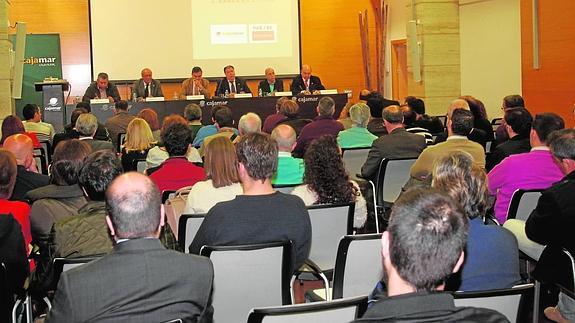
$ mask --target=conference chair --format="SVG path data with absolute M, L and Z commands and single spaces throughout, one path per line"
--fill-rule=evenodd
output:
M 345 167 L 347 172 L 351 179 L 355 180 L 359 179 L 358 178 L 357 174 L 361 174 L 361 168 L 366 160 L 371 147 L 359 147 L 355 148 L 342 148 L 342 156 Z
M 282 185 L 276 184 L 272 185 L 274 189 L 275 190 L 285 194 L 291 194 L 291 193 L 294 189 L 296 187 L 299 185 L 301 185 L 301 183 L 299 184 L 290 184 Z
M 121 149 L 124 142 L 125 141 L 126 133 L 118 133 L 117 148 L 116 146 L 117 152 L 121 152 L 123 150 Z
M 503 120 L 502 118 L 496 118 L 492 119 L 491 123 L 493 131 L 494 133 L 498 127 L 502 124 Z
M 329 281 L 334 269 L 339 240 L 344 236 L 352 234 L 353 230 L 353 222 L 355 207 L 355 203 L 340 204 L 313 205 L 307 207 L 310 218 L 312 231 L 312 238 L 310 252 L 309 256 L 302 268 L 299 268 L 292 280 L 292 285 L 294 280 L 298 278 L 303 273 L 310 273 L 324 281 L 325 294 L 330 301 L 331 297 L 329 290 Z
M 145 171 L 148 167 L 146 160 L 147 159 L 134 159 L 132 162 L 132 169 L 134 169 L 139 173 L 144 173 Z
M 8 282 L 8 272 L 6 267 L 4 263 L 0 263 L 0 321 L 9 322 L 10 315 L 15 298 L 15 293 L 12 291 Z
M 53 288 L 51 289 L 56 290 L 58 282 L 62 273 L 69 270 L 83 265 L 99 258 L 101 258 L 97 256 L 90 257 L 68 258 L 55 258 L 53 261 L 53 282 L 52 280 Z
M 252 309 L 248 318 L 247 323 L 315 323 L 319 322 L 342 323 L 346 323 L 363 316 L 367 308 L 367 296 L 361 296 L 359 297 L 340 299 L 328 302 L 319 302 L 303 304 L 289 305 L 278 307 L 256 308 Z
M 43 174 L 48 175 L 48 171 L 49 159 L 47 152 L 44 147 L 39 147 L 41 148 L 34 148 L 33 152 L 33 156 L 35 160 L 38 170 Z
M 464 292 L 453 292 L 452 294 L 455 299 L 455 306 L 461 307 L 465 306 L 492 309 L 504 315 L 511 323 L 518 322 L 525 322 L 525 318 L 518 317 L 520 316 L 522 307 L 530 308 L 531 304 L 527 304 L 527 294 L 533 292 L 534 288 L 534 284 L 527 284 L 519 285 L 506 289 L 502 289 L 482 291 Z
M 178 241 L 180 248 L 184 253 L 188 253 L 188 248 L 192 242 L 200 227 L 202 223 L 205 218 L 206 214 L 182 214 L 179 218 L 178 230 L 177 231 Z
M 518 189 L 513 193 L 511 201 L 508 210 L 507 215 L 507 219 L 516 219 L 526 221 L 531 213 L 536 207 L 540 196 L 543 190 L 544 189 L 532 189 L 528 190 Z
M 489 140 L 491 141 L 487 141 L 485 145 L 485 153 L 488 154 L 492 153 L 492 151 L 493 141 Z
M 162 200 L 161 198 L 162 204 L 165 204 L 168 199 L 171 198 L 175 197 L 176 190 L 165 190 L 163 191 L 162 192 Z
M 213 296 L 214 322 L 239 322 L 245 320 L 252 308 L 261 307 L 286 305 L 291 304 L 290 291 L 290 277 L 292 273 L 293 266 L 291 241 L 282 241 L 250 245 L 230 246 L 203 246 L 200 251 L 200 255 L 209 257 L 213 264 L 214 272 L 214 289 Z
M 432 116 L 438 118 L 441 122 L 442 123 L 444 128 L 446 128 L 447 122 L 447 115 L 438 115 L 436 116 Z

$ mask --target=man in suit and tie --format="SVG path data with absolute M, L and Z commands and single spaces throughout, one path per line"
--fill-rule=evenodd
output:
M 148 97 L 163 97 L 162 89 L 159 81 L 152 78 L 152 71 L 148 68 L 144 68 L 141 72 L 142 77 L 138 80 L 134 82 L 132 89 L 133 93 L 135 93 L 138 100 L 144 100 Z
M 89 87 L 86 90 L 84 95 L 82 99 L 83 102 L 90 102 L 91 99 L 108 99 L 110 103 L 121 101 L 119 92 L 117 88 L 114 84 L 109 82 L 108 75 L 105 73 L 99 73 L 96 81 L 91 83 Z
M 159 193 L 154 183 L 146 176 L 133 172 L 119 176 L 113 181 L 106 192 L 106 201 L 109 213 L 106 219 L 107 225 L 116 243 L 111 253 L 86 265 L 64 272 L 59 281 L 52 308 L 47 317 L 45 322 L 83 322 L 88 321 L 111 322 L 165 322 L 178 319 L 188 322 L 212 322 L 213 308 L 211 304 L 213 288 L 213 266 L 208 258 L 168 251 L 162 246 L 158 238 L 164 222 L 164 214 Z
M 94 137 L 98 127 L 98 121 L 95 115 L 90 113 L 82 113 L 76 121 L 75 126 L 76 131 L 80 134 L 78 139 L 86 142 L 91 148 L 92 152 L 103 150 L 110 150 L 116 152 L 114 145 L 110 141 L 98 140 L 94 139 Z
M 267 96 L 271 95 L 276 92 L 284 92 L 283 84 L 283 80 L 277 80 L 274 69 L 268 66 L 265 71 L 266 80 L 262 80 L 258 85 L 258 89 L 261 96 Z
M 181 90 L 182 96 L 197 95 L 204 95 L 205 99 L 209 99 L 211 97 L 208 89 L 209 85 L 209 80 L 202 78 L 203 73 L 202 69 L 198 66 L 192 67 L 192 77 L 185 80 L 182 84 L 182 88 Z
M 235 70 L 233 66 L 229 65 L 224 68 L 225 78 L 221 79 L 218 84 L 215 94 L 216 96 L 223 97 L 227 96 L 233 98 L 238 93 L 251 93 L 251 91 L 244 80 L 240 79 L 235 76 Z
M 312 71 L 311 66 L 307 65 L 303 65 L 301 69 L 301 73 L 297 77 L 293 79 L 291 86 L 292 95 L 296 95 L 302 93 L 307 95 L 312 94 L 319 94 L 319 90 L 325 90 L 325 87 L 323 86 L 319 77 L 311 75 Z

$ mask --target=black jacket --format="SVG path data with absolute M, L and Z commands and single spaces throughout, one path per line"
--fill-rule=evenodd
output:
M 270 85 L 267 80 L 264 80 L 259 83 L 258 88 L 264 96 L 269 94 L 272 92 L 270 88 Z M 274 84 L 274 92 L 283 92 L 284 90 L 283 81 L 278 79 L 277 78 Z
M 290 89 L 291 90 L 293 95 L 297 95 L 301 92 L 306 90 L 306 88 L 305 84 L 301 75 L 299 75 L 293 79 Z M 309 87 L 309 91 L 312 92 L 318 90 L 325 90 L 324 86 L 321 82 L 320 78 L 312 75 L 310 78 Z
M 230 88 L 228 80 L 226 78 L 222 78 L 218 83 L 215 93 L 215 96 L 224 97 L 227 90 L 228 93 L 232 93 L 232 92 Z M 235 93 L 251 93 L 251 91 L 247 85 L 245 81 L 237 77 L 235 79 L 235 85 L 236 89 Z
M 84 95 L 82 99 L 83 102 L 88 102 L 92 99 L 97 98 L 99 98 L 100 92 L 97 87 L 97 86 L 96 82 L 92 82 L 88 88 L 86 90 Z M 121 100 L 119 92 L 117 88 L 113 83 L 109 82 L 108 81 L 108 86 L 106 89 L 106 95 L 113 98 L 115 102 L 117 102 Z

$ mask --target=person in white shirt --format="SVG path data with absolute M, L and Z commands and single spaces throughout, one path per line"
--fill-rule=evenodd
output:
M 39 108 L 36 104 L 26 104 L 23 109 L 23 116 L 25 120 L 23 122 L 25 130 L 29 132 L 35 133 L 40 141 L 49 141 L 51 142 L 55 134 L 54 126 L 49 123 L 43 122 L 41 112 Z

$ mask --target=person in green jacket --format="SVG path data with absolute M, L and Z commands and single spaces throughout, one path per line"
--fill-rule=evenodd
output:
M 278 144 L 278 166 L 277 171 L 272 180 L 272 184 L 277 185 L 297 185 L 303 183 L 304 166 L 303 159 L 292 157 L 291 153 L 296 144 L 296 134 L 294 129 L 290 125 L 280 124 L 272 131 L 271 136 Z

